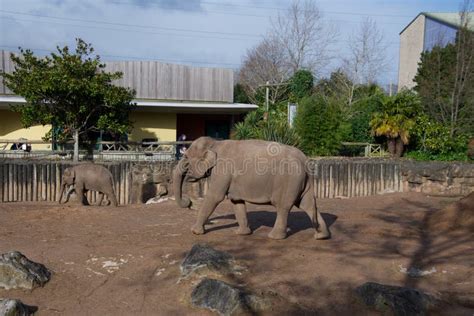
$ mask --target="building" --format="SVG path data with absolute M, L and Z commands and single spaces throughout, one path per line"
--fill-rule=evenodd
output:
M 206 68 L 164 63 L 153 61 L 114 61 L 106 63 L 106 71 L 121 71 L 123 75 L 122 79 L 117 81 L 117 85 L 129 87 L 136 90 L 136 100 L 137 108 L 131 114 L 130 118 L 134 123 L 134 128 L 128 136 L 129 141 L 155 140 L 160 141 L 175 141 L 180 134 L 186 134 L 188 139 L 192 140 L 202 136 L 209 136 L 222 139 L 229 138 L 230 130 L 234 123 L 242 118 L 243 114 L 257 108 L 257 105 L 233 103 L 233 70 L 221 68 Z M 25 138 L 29 140 L 40 140 L 50 128 L 50 126 L 36 126 L 26 129 L 21 126 L 19 114 L 9 110 L 11 104 L 20 104 L 26 102 L 22 97 L 13 95 L 11 91 L 0 81 L 0 139 L 14 139 Z M 12 72 L 13 66 L 9 52 L 0 51 L 0 68 L 6 72 Z M 34 145 L 32 149 L 51 149 L 51 145 Z
M 417 72 L 418 65 L 422 52 L 431 50 L 435 45 L 444 46 L 455 41 L 457 31 L 460 26 L 460 17 L 459 13 L 434 13 L 422 12 L 415 17 L 400 33 L 400 49 L 399 68 L 398 89 L 407 88 L 412 88 L 415 84 L 413 80 Z M 474 13 L 470 13 L 471 18 L 469 26 L 474 32 Z

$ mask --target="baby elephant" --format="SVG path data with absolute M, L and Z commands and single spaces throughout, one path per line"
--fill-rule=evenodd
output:
M 73 188 L 76 192 L 78 198 L 82 205 L 85 205 L 84 200 L 84 193 L 90 190 L 96 191 L 100 193 L 98 205 L 101 205 L 105 193 L 109 200 L 114 206 L 118 205 L 113 186 L 113 177 L 110 171 L 105 166 L 94 164 L 81 164 L 66 169 L 63 174 L 62 179 L 62 185 L 58 203 L 61 203 L 64 191 L 67 186 L 73 186 L 66 193 L 66 198 L 65 203 L 69 200 L 69 196 Z

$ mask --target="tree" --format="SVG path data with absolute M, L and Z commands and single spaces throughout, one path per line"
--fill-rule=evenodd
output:
M 358 31 L 352 35 L 349 44 L 349 56 L 343 59 L 342 70 L 346 75 L 349 80 L 344 80 L 340 82 L 342 86 L 347 92 L 347 99 L 348 107 L 352 105 L 354 98 L 354 91 L 357 85 L 370 85 L 375 83 L 379 75 L 385 71 L 387 67 L 386 54 L 387 45 L 386 45 L 382 34 L 374 21 L 368 18 L 361 25 Z
M 306 69 L 316 76 L 331 59 L 330 48 L 338 33 L 324 22 L 322 15 L 314 1 L 310 0 L 301 1 L 295 0 L 285 14 L 279 14 L 275 21 L 271 21 L 272 25 L 271 29 L 258 44 L 247 52 L 243 59 L 242 67 L 239 72 L 239 80 L 252 102 L 259 103 L 260 99 L 264 94 L 262 86 L 268 82 L 273 85 L 270 88 L 270 103 L 275 104 L 285 98 L 289 88 L 283 84 L 299 70 Z
M 405 90 L 393 96 L 386 96 L 380 105 L 380 111 L 374 113 L 370 124 L 373 134 L 377 136 L 385 136 L 387 139 L 388 150 L 393 157 L 401 157 L 403 153 L 404 148 L 409 142 L 412 131 L 415 126 L 416 118 L 420 109 L 420 100 L 416 94 L 408 90 Z
M 294 0 L 288 10 L 283 14 L 279 14 L 276 20 L 272 21 L 272 27 L 269 36 L 275 39 L 278 44 L 283 50 L 285 58 L 286 66 L 292 74 L 301 69 L 306 69 L 310 71 L 314 74 L 318 74 L 324 66 L 328 64 L 331 58 L 330 48 L 337 36 L 337 31 L 324 22 L 323 16 L 315 1 L 311 0 Z
M 46 125 L 51 124 L 53 128 L 59 128 L 65 136 L 74 138 L 74 160 L 78 161 L 79 136 L 88 132 L 103 130 L 118 133 L 125 133 L 130 131 L 132 125 L 129 119 L 129 112 L 136 106 L 130 102 L 136 94 L 132 89 L 114 86 L 111 81 L 121 78 L 121 72 L 108 73 L 103 70 L 105 65 L 101 63 L 99 56 L 92 56 L 94 51 L 91 45 L 80 39 L 76 39 L 76 51 L 72 54 L 67 46 L 63 48 L 57 47 L 57 52 L 43 58 L 35 56 L 31 50 L 20 49 L 20 56 L 11 55 L 15 68 L 12 74 L 2 73 L 6 86 L 16 94 L 25 97 L 26 103 L 12 108 L 21 114 L 21 121 L 25 128 L 38 124 Z
M 239 83 L 238 83 L 234 85 L 234 102 L 237 103 L 249 103 L 251 102 L 249 97 L 245 91 L 244 87 Z
M 444 47 L 436 46 L 431 50 L 422 54 L 417 73 L 414 80 L 416 84 L 415 89 L 420 95 L 424 109 L 434 119 L 449 127 L 449 135 L 453 138 L 462 133 L 473 134 L 474 129 L 474 33 L 468 29 L 472 15 L 469 11 L 470 1 L 466 1 L 463 9 L 460 13 L 460 27 L 457 33 L 455 42 Z
M 256 46 L 248 50 L 243 59 L 243 64 L 239 72 L 238 79 L 244 90 L 252 102 L 259 103 L 259 91 L 263 97 L 263 90 L 262 86 L 268 82 L 275 84 L 281 84 L 289 78 L 289 74 L 285 66 L 285 57 L 277 42 L 273 39 L 269 38 L 265 38 Z M 270 88 L 271 92 L 269 102 L 275 104 L 286 92 L 287 88 L 282 85 L 275 85 Z
M 305 98 L 299 102 L 298 109 L 294 124 L 296 132 L 300 138 L 300 147 L 308 156 L 323 155 L 331 155 L 335 154 L 339 151 L 344 134 L 342 115 L 336 106 L 328 99 L 321 96 L 312 96 Z
M 296 101 L 306 96 L 310 96 L 312 92 L 313 88 L 313 77 L 312 73 L 308 70 L 298 70 L 293 76 L 290 80 L 289 85 L 291 96 Z

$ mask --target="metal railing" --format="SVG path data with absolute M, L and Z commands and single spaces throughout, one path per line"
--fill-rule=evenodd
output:
M 89 145 L 95 150 L 79 150 L 79 160 L 119 161 L 169 161 L 176 160 L 177 156 L 176 154 L 178 146 L 188 146 L 193 142 L 189 141 L 178 141 L 174 142 L 168 141 L 146 142 L 126 142 L 100 141 Z M 53 143 L 40 140 L 10 139 L 0 139 L 0 158 L 37 159 L 64 160 L 72 159 L 73 155 L 73 142 L 71 141 Z M 32 151 L 27 151 L 20 149 L 10 149 L 15 144 L 21 144 L 24 143 L 31 145 Z M 49 145 L 53 148 L 59 148 L 61 149 L 41 150 L 35 150 L 35 145 Z

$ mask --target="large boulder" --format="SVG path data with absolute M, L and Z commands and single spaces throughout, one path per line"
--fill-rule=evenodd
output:
M 0 298 L 0 316 L 27 316 L 33 314 L 38 309 L 35 307 L 26 305 L 21 302 L 21 301 L 13 299 L 4 299 Z
M 207 271 L 217 272 L 224 274 L 233 271 L 233 257 L 229 254 L 225 252 L 219 251 L 206 244 L 195 244 L 180 265 L 182 275 L 185 277 L 193 273 Z
M 355 289 L 358 296 L 364 303 L 364 304 L 385 314 L 390 314 L 398 316 L 421 315 L 426 315 L 427 311 L 435 307 L 439 303 L 435 298 L 416 289 L 404 287 L 386 285 L 372 282 L 368 282 Z
M 221 315 L 244 314 L 252 314 L 252 309 L 251 307 L 253 298 L 249 295 L 240 289 L 220 280 L 205 278 L 196 286 L 192 292 L 191 297 L 192 304 L 198 307 L 206 308 L 216 312 Z
M 30 290 L 37 287 L 41 287 L 50 280 L 51 273 L 44 265 L 31 261 L 22 254 L 16 251 L 11 252 L 0 255 L 0 288 L 11 289 L 21 288 Z

